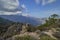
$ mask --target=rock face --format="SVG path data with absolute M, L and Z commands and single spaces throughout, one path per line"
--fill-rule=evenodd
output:
M 3 36 L 3 38 L 7 38 L 17 34 L 19 34 L 19 33 L 21 30 L 22 25 L 20 24 L 15 24 L 11 26 L 10 26 Z
M 0 40 L 3 40 L 2 36 L 1 38 L 0 36 Z
M 55 37 L 60 38 L 60 32 L 56 32 L 54 35 Z
M 22 29 L 21 33 L 23 33 L 27 32 L 27 28 L 29 24 L 24 24 L 23 26 L 22 24 Z
M 16 40 L 16 37 L 20 37 L 29 36 L 36 40 L 40 40 L 40 36 L 39 38 L 40 35 L 34 32 L 28 33 L 30 32 L 26 32 L 23 34 L 21 34 L 10 37 L 12 38 L 5 39 L 8 40 Z M 26 39 L 25 38 L 25 40 L 26 40 Z
M 0 40 L 4 40 L 11 37 L 15 35 L 19 35 L 19 34 L 27 32 L 26 26 L 27 28 L 28 26 L 28 24 L 25 24 L 17 22 L 13 22 L 9 20 L 2 18 L 0 18 Z
M 17 24 L 19 23 L 15 24 L 11 26 L 10 26 L 3 36 L 4 39 L 11 37 L 15 35 L 17 35 L 21 33 L 23 33 L 27 31 L 26 27 L 28 27 L 28 24 Z

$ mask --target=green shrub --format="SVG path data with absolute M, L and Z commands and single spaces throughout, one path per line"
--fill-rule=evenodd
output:
M 15 37 L 15 40 L 38 40 L 28 35 L 26 36 L 27 35 L 20 37 L 21 36 Z
M 55 39 L 54 39 L 47 35 L 44 35 L 40 37 L 40 40 L 57 40 Z
M 32 32 L 36 31 L 36 27 L 29 26 L 28 28 L 27 26 L 27 30 L 28 32 Z
M 49 25 L 48 27 L 47 24 L 44 24 L 37 27 L 37 29 L 41 30 L 39 31 L 44 31 L 50 29 Z

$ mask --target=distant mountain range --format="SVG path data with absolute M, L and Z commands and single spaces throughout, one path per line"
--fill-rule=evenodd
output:
M 37 18 L 31 17 L 30 17 L 19 15 L 0 15 L 0 17 L 1 17 L 5 19 L 7 19 L 14 22 L 26 23 L 34 25 L 39 25 L 43 23 L 44 23 L 44 21 L 46 20 Z

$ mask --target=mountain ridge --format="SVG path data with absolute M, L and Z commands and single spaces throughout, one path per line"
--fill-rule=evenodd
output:
M 43 21 L 40 19 L 32 17 L 28 17 L 20 15 L 0 15 L 0 17 L 10 20 L 15 22 L 26 23 L 31 24 L 37 26 L 35 25 L 39 25 L 42 24 L 44 20 Z

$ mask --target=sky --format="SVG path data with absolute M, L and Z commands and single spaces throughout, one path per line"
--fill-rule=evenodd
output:
M 48 17 L 53 14 L 57 14 L 60 15 L 60 0 L 0 0 L 0 15 L 17 15 L 30 16 L 39 18 Z

